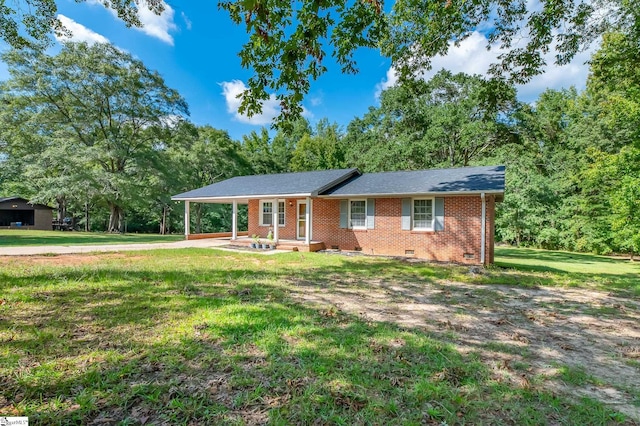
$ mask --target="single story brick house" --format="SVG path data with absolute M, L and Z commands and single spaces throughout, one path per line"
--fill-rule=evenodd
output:
M 502 201 L 504 196 L 505 166 L 485 166 L 444 169 L 374 173 L 361 173 L 357 168 L 348 169 L 234 177 L 208 186 L 173 196 L 173 200 L 185 201 L 185 233 L 187 239 L 193 238 L 189 229 L 189 202 L 233 204 L 233 228 L 229 235 L 232 241 L 248 241 L 247 237 L 239 235 L 237 229 L 237 204 L 248 204 L 248 235 L 256 234 L 264 238 L 271 229 L 274 239 L 281 246 L 297 242 L 300 250 L 338 249 L 343 250 L 354 250 L 376 255 L 408 256 L 438 261 L 478 264 L 492 264 L 494 257 L 494 223 L 496 202 Z
M 20 229 L 52 230 L 53 209 L 45 205 L 28 203 L 29 201 L 20 197 L 8 197 L 4 198 L 0 198 L 0 228 L 5 229 L 13 228 Z

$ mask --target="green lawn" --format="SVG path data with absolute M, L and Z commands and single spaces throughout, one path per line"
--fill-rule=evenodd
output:
M 494 283 L 525 285 L 559 285 L 577 287 L 588 287 L 610 291 L 617 291 L 635 296 L 640 296 L 640 262 L 631 262 L 627 259 L 600 256 L 591 254 L 506 247 L 495 247 L 495 266 L 499 268 L 506 268 L 507 272 L 500 270 L 499 276 L 489 275 L 489 279 Z
M 457 279 L 481 283 L 487 277 L 472 278 L 465 267 L 412 264 L 387 259 L 302 253 L 263 256 L 199 249 L 187 249 L 76 256 L 72 257 L 0 258 L 0 415 L 27 415 L 34 424 L 255 424 L 410 424 L 519 424 L 634 424 L 622 415 L 590 398 L 562 396 L 542 379 L 519 385 L 500 380 L 476 353 L 462 353 L 439 335 L 387 323 L 367 321 L 334 309 L 321 309 L 292 298 L 292 292 L 309 285 L 333 291 L 332 279 L 364 286 L 368 280 L 405 281 L 424 286 L 448 285 Z M 514 278 L 537 280 L 540 273 L 562 276 L 561 272 L 506 271 L 506 280 Z M 500 264 L 519 265 L 518 252 L 527 257 L 527 251 L 500 250 Z M 489 273 L 498 278 L 502 272 L 495 267 Z
M 169 242 L 181 240 L 185 237 L 181 235 L 132 234 L 115 234 L 92 232 L 77 232 L 20 230 L 0 230 L 0 246 L 28 246 L 51 245 L 91 245 L 114 244 L 125 244 L 146 243 Z

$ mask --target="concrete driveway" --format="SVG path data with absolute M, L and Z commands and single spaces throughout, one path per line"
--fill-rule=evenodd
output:
M 0 247 L 0 256 L 15 256 L 53 254 L 71 254 L 97 252 L 110 252 L 161 249 L 194 248 L 203 248 L 218 247 L 230 244 L 228 239 L 202 239 L 200 240 L 181 241 L 165 243 L 116 244 L 102 245 L 78 245 L 58 246 L 54 245 L 40 246 L 26 246 Z

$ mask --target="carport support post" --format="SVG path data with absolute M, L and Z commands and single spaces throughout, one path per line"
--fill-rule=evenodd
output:
M 184 220 L 185 220 L 184 225 L 185 231 L 184 229 L 185 235 L 185 239 L 189 240 L 190 228 L 190 203 L 189 201 L 185 201 L 185 211 Z
M 232 204 L 232 235 L 231 239 L 234 241 L 237 240 L 237 215 L 238 209 L 237 200 L 234 200 Z
M 279 224 L 279 203 L 278 199 L 274 199 L 273 201 L 272 199 L 272 215 L 273 213 L 272 219 L 273 233 L 272 235 L 274 243 L 278 244 Z

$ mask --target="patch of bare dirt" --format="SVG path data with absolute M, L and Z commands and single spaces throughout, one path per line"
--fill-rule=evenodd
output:
M 618 297 L 604 292 L 584 289 L 546 288 L 522 288 L 502 286 L 482 286 L 453 282 L 434 284 L 370 280 L 365 287 L 352 277 L 333 277 L 320 285 L 306 281 L 294 282 L 293 296 L 299 300 L 316 305 L 322 309 L 338 309 L 370 321 L 392 322 L 404 327 L 418 328 L 452 343 L 461 351 L 479 353 L 492 370 L 495 380 L 508 381 L 519 387 L 544 377 L 544 386 L 574 397 L 588 396 L 609 405 L 640 423 L 639 391 L 640 369 L 637 362 L 640 357 L 640 304 L 635 300 Z M 573 371 L 583 372 L 583 380 L 563 380 L 563 374 Z

